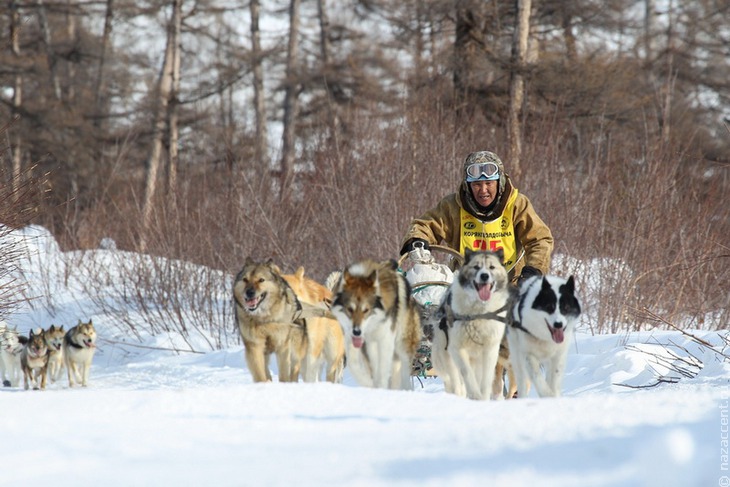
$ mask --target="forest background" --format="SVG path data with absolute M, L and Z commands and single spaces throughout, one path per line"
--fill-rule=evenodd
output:
M 593 316 L 591 332 L 611 332 L 648 326 L 713 329 L 727 328 L 730 321 L 730 198 L 730 1 L 587 0 L 258 0 L 84 1 L 10 0 L 0 7 L 0 220 L 7 229 L 33 223 L 48 227 L 65 250 L 110 247 L 202 264 L 211 270 L 207 275 L 185 276 L 184 267 L 128 268 L 142 310 L 152 302 L 165 305 L 170 313 L 156 318 L 162 328 L 210 327 L 204 311 L 193 322 L 176 312 L 176 295 L 194 296 L 200 310 L 213 310 L 214 295 L 227 287 L 247 256 L 273 259 L 286 273 L 303 264 L 309 276 L 322 281 L 328 273 L 362 257 L 396 258 L 407 223 L 457 187 L 462 159 L 473 150 L 492 150 L 501 156 L 520 191 L 526 193 L 553 232 L 556 241 L 554 272 L 575 274 Z M 0 289 L 5 314 L 18 299 L 30 299 L 17 286 Z M 13 248 L 1 249 L 0 276 L 13 273 Z M 585 274 L 588 269 L 600 269 L 600 279 Z

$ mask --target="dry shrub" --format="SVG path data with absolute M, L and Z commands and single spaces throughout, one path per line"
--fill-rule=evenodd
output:
M 168 205 L 162 191 L 147 240 L 150 254 L 207 265 L 211 271 L 192 277 L 186 267 L 146 263 L 129 269 L 125 296 L 150 317 L 150 331 L 175 330 L 185 334 L 197 328 L 207 330 L 219 347 L 235 337 L 230 303 L 220 303 L 230 286 L 230 280 L 248 256 L 261 260 L 272 258 L 286 273 L 303 264 L 308 275 L 322 282 L 330 272 L 361 258 L 395 259 L 408 221 L 434 205 L 458 185 L 462 160 L 470 151 L 490 149 L 507 158 L 503 133 L 477 114 L 457 118 L 436 103 L 403 108 L 403 117 L 389 121 L 361 116 L 347 120 L 339 137 L 315 139 L 298 161 L 297 183 L 282 196 L 275 173 L 245 164 L 182 171 L 175 205 Z M 594 332 L 614 332 L 656 324 L 649 311 L 684 327 L 712 329 L 727 327 L 729 304 L 726 284 L 730 279 L 729 253 L 723 237 L 730 234 L 728 208 L 723 199 L 727 189 L 726 168 L 711 170 L 698 152 L 665 144 L 650 135 L 628 136 L 615 126 L 596 124 L 588 130 L 548 116 L 527 132 L 522 176 L 515 183 L 530 199 L 553 231 L 556 243 L 556 274 L 576 274 Z M 121 248 L 134 250 L 141 218 L 137 199 L 114 197 L 85 209 L 85 238 L 93 242 L 112 236 Z M 192 314 L 181 311 L 186 302 L 193 302 L 197 311 Z M 214 330 L 212 322 L 225 323 L 224 330 Z M 574 144 L 578 132 L 583 142 Z

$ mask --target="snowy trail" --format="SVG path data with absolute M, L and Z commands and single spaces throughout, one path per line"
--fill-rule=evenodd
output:
M 724 392 L 713 379 L 655 389 L 581 393 L 560 398 L 493 402 L 475 402 L 447 395 L 438 379 L 431 379 L 413 392 L 370 390 L 351 385 L 311 384 L 254 384 L 242 364 L 240 349 L 204 355 L 173 357 L 95 369 L 89 389 L 67 389 L 64 381 L 43 392 L 1 390 L 3 440 L 0 455 L 11 465 L 27 465 L 29 455 L 42 461 L 43 468 L 20 468 L 4 472 L 0 485 L 40 485 L 74 479 L 66 485 L 309 485 L 491 485 L 678 485 L 716 485 L 718 466 L 712 440 L 719 435 L 720 405 Z

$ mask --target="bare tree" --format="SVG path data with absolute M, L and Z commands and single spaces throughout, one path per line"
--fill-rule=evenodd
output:
M 106 110 L 103 105 L 102 101 L 106 92 L 105 64 L 107 60 L 107 47 L 110 41 L 112 29 L 112 24 L 114 12 L 114 0 L 107 0 L 104 19 L 104 26 L 102 36 L 100 42 L 100 50 L 96 77 L 93 90 L 94 90 L 95 118 L 94 123 L 96 127 L 100 127 L 106 114 Z
M 41 30 L 44 46 L 46 50 L 46 59 L 53 89 L 56 100 L 61 100 L 62 96 L 60 82 L 56 67 L 56 58 L 53 52 L 52 37 L 51 28 L 48 21 L 46 8 L 42 0 L 37 0 L 39 25 Z
M 168 203 L 171 207 L 175 207 L 177 186 L 179 157 L 178 153 L 179 129 L 178 125 L 179 121 L 179 108 L 181 48 L 182 4 L 182 0 L 173 3 L 173 12 L 171 21 L 173 50 L 172 49 L 171 83 L 169 97 L 169 102 L 167 107 L 168 139 L 168 155 L 169 159 L 168 164 L 167 197 Z
M 295 152 L 295 128 L 298 110 L 299 83 L 297 79 L 299 15 L 300 0 L 290 0 L 289 13 L 290 22 L 286 66 L 285 94 L 284 105 L 281 164 L 280 173 L 280 196 L 283 200 L 293 179 L 293 164 Z
M 263 57 L 260 39 L 260 29 L 259 24 L 260 8 L 260 4 L 259 0 L 250 0 L 250 6 L 251 28 L 251 47 L 255 116 L 255 131 L 254 150 L 255 160 L 258 167 L 264 168 L 268 166 L 268 156 L 266 104 L 264 88 L 263 66 Z
M 11 153 L 12 165 L 12 176 L 11 180 L 13 187 L 12 196 L 16 197 L 21 180 L 22 163 L 21 138 L 21 131 L 16 129 L 13 136 L 10 135 L 10 131 L 6 132 Z M 11 0 L 9 9 L 10 23 L 10 40 L 13 59 L 19 67 L 21 56 L 19 37 L 20 19 L 17 2 Z M 23 78 L 20 70 L 17 66 L 14 78 L 13 86 L 12 109 L 13 120 L 17 121 L 19 118 L 19 113 L 22 103 L 22 84 Z
M 525 70 L 530 26 L 531 10 L 531 0 L 516 0 L 518 14 L 515 20 L 515 28 L 512 49 L 512 64 L 510 88 L 509 123 L 509 139 L 510 153 L 509 157 L 511 170 L 515 177 L 519 177 L 521 173 L 522 143 L 521 122 L 521 114 L 525 96 L 525 86 L 523 74 Z
M 152 147 L 147 161 L 145 190 L 142 213 L 142 224 L 141 233 L 138 245 L 140 252 L 145 252 L 147 244 L 147 233 L 151 223 L 159 172 L 162 161 L 162 151 L 165 134 L 165 128 L 169 126 L 169 118 L 171 114 L 169 107 L 175 84 L 175 70 L 177 65 L 179 70 L 179 44 L 178 39 L 182 0 L 171 0 L 171 18 L 168 24 L 166 49 L 157 87 L 157 97 L 156 101 L 157 107 L 154 122 Z

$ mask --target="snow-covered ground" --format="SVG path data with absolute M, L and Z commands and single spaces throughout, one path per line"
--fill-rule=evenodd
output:
M 242 345 L 233 343 L 218 351 L 205 347 L 209 340 L 188 338 L 199 353 L 168 351 L 183 342 L 174 332 L 128 339 L 126 345 L 113 315 L 102 313 L 88 286 L 75 285 L 90 276 L 77 276 L 86 266 L 71 269 L 56 262 L 79 262 L 60 252 L 45 230 L 34 227 L 5 237 L 28 241 L 29 257 L 21 259 L 19 271 L 34 293 L 48 292 L 53 297 L 20 306 L 5 320 L 25 333 L 30 327 L 56 325 L 74 326 L 78 319 L 94 319 L 100 338 L 88 388 L 69 389 L 64 379 L 42 391 L 0 388 L 0 485 L 59 486 L 169 486 L 206 485 L 233 486 L 612 486 L 729 486 L 730 365 L 717 353 L 678 332 L 662 331 L 593 336 L 580 332 L 571 348 L 563 398 L 476 402 L 445 394 L 439 378 L 416 382 L 413 392 L 375 390 L 358 387 L 347 373 L 344 384 L 254 384 L 244 362 Z M 129 256 L 110 249 L 88 253 L 88 258 L 105 259 L 106 280 L 122 279 L 109 256 Z M 690 331 L 725 354 L 723 337 L 714 332 Z M 656 384 L 659 377 L 677 377 L 681 380 Z

